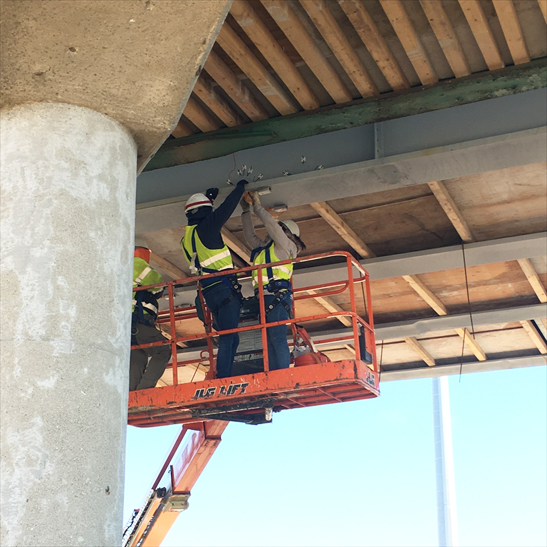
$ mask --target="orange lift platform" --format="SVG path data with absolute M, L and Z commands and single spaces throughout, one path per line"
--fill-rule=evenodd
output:
M 270 422 L 274 411 L 371 398 L 379 395 L 379 370 L 377 366 L 368 274 L 354 257 L 347 252 L 339 251 L 263 265 L 248 267 L 205 276 L 196 276 L 154 286 L 166 286 L 169 308 L 158 315 L 158 324 L 169 324 L 171 340 L 131 348 L 170 344 L 172 351 L 171 361 L 173 385 L 130 392 L 128 424 L 141 427 L 190 423 L 205 419 L 239 421 L 256 424 Z M 198 284 L 202 279 L 234 274 L 244 283 L 254 270 L 258 270 L 258 279 L 267 267 L 289 264 L 297 264 L 335 257 L 345 259 L 347 270 L 347 280 L 293 289 L 293 318 L 279 322 L 265 323 L 264 291 L 262 285 L 254 302 L 259 313 L 253 324 L 219 332 L 214 329 L 212 317 L 206 308 L 200 289 L 198 293 L 204 313 L 204 332 L 190 335 L 179 334 L 185 321 L 198 315 L 195 307 L 175 308 L 174 303 L 175 288 Z M 219 379 L 215 378 L 215 359 L 213 341 L 218 335 L 238 332 L 241 336 L 261 330 L 260 362 L 262 371 Z M 334 362 L 317 352 L 305 329 L 306 324 L 330 319 L 338 316 L 346 316 L 351 322 L 353 335 L 347 343 L 353 343 L 355 359 Z M 267 348 L 267 328 L 284 324 L 290 325 L 293 337 L 294 353 L 307 352 L 294 359 L 294 366 L 288 369 L 269 371 Z M 191 363 L 178 358 L 178 344 L 187 344 L 205 339 L 207 347 L 199 361 L 209 362 L 209 371 L 204 381 L 178 383 L 178 368 Z M 297 317 L 295 304 L 306 299 L 341 294 L 348 291 L 351 309 Z M 367 319 L 363 319 L 357 314 L 356 289 L 361 284 Z M 340 341 L 340 337 L 315 340 L 318 344 Z
M 158 547 L 181 511 L 187 508 L 191 489 L 219 444 L 222 433 L 231 420 L 255 425 L 272 422 L 273 413 L 283 410 L 372 398 L 379 395 L 379 369 L 376 358 L 373 318 L 368 274 L 353 256 L 343 250 L 265 265 L 248 267 L 205 276 L 196 276 L 136 289 L 141 291 L 151 287 L 166 287 L 169 307 L 158 315 L 157 323 L 170 325 L 170 340 L 133 347 L 133 349 L 170 343 L 172 352 L 171 363 L 173 384 L 129 393 L 128 423 L 139 428 L 182 423 L 182 429 L 167 457 L 141 508 L 135 512 L 124 533 L 123 547 Z M 291 263 L 296 264 L 335 258 L 346 262 L 346 279 L 330 283 L 293 289 L 292 319 L 266 324 L 263 286 L 259 287 L 258 296 L 243 300 L 240 328 L 216 332 L 199 287 L 201 279 L 235 274 L 242 284 L 250 282 L 251 274 L 256 269 L 260 280 L 263 270 L 269 267 Z M 228 378 L 216 379 L 214 340 L 218 335 L 239 332 L 241 338 L 260 332 L 259 346 L 246 353 L 238 374 Z M 270 371 L 267 347 L 267 328 L 283 324 L 290 326 L 293 340 L 293 357 L 290 368 Z M 345 293 L 349 295 L 350 309 L 297 317 L 295 303 L 307 299 Z M 184 321 L 198 317 L 197 306 L 175 307 L 175 291 L 197 285 L 198 291 L 197 304 L 201 304 L 204 332 L 184 336 Z M 310 339 L 304 325 L 327 320 L 338 316 L 346 316 L 351 323 L 351 335 Z M 342 342 L 353 345 L 354 359 L 331 361 L 314 346 Z M 197 363 L 208 363 L 209 369 L 204 380 L 178 383 L 178 368 Z M 200 359 L 180 360 L 181 346 L 200 342 Z M 362 295 L 366 319 L 357 314 L 357 293 Z M 208 345 L 203 350 L 203 340 Z

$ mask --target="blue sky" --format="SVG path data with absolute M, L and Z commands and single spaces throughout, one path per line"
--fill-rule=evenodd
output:
M 325 546 L 424 547 L 437 545 L 434 450 L 433 443 L 431 379 L 381 383 L 382 395 L 379 399 L 275 413 L 273 423 L 257 427 L 230 423 L 216 452 L 192 491 L 189 510 L 181 514 L 162 545 L 166 547 L 201 546 Z M 460 547 L 531 547 L 547 545 L 547 488 L 546 421 L 547 367 L 521 369 L 450 377 L 450 390 Z M 140 504 L 180 427 L 128 429 L 125 518 Z

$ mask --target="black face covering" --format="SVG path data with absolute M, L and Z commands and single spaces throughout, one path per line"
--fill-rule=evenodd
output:
M 191 211 L 186 215 L 188 220 L 188 225 L 193 225 L 197 224 L 207 216 L 212 213 L 213 208 L 208 206 L 203 206 Z

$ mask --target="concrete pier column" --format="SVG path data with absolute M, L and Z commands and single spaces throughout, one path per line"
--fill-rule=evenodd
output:
M 130 321 L 137 148 L 132 136 L 115 120 L 87 108 L 67 104 L 37 103 L 11 109 L 0 114 L 1 296 L 1 365 L 0 388 L 1 428 L 1 546 L 36 547 L 119 546 L 122 528 L 123 483 L 130 337 Z

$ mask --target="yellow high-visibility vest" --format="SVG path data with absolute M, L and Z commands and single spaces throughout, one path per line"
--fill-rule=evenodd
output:
M 152 285 L 154 284 L 161 283 L 163 280 L 160 274 L 150 267 L 150 266 L 146 261 L 139 257 L 134 257 L 133 288 L 140 286 Z M 144 313 L 150 313 L 155 316 L 158 314 L 158 308 L 151 303 L 142 301 Z M 163 289 L 162 286 L 155 288 L 146 290 L 152 294 L 162 293 Z M 137 304 L 136 295 L 136 291 L 133 292 L 132 307 L 132 312 L 135 312 L 135 305 Z
M 279 280 L 290 281 L 293 271 L 293 263 L 262 269 L 262 274 L 261 281 L 263 285 L 266 285 L 273 281 Z M 253 260 L 253 265 L 273 263 L 281 260 L 275 255 L 275 245 L 273 242 L 258 253 L 257 253 Z M 259 284 L 258 277 L 258 272 L 256 269 L 252 274 L 252 280 L 253 288 L 257 289 Z M 291 259 L 295 257 L 290 256 Z
M 181 241 L 181 245 L 185 255 L 190 265 L 190 270 L 192 274 L 201 274 L 214 273 L 225 270 L 234 269 L 232 258 L 230 251 L 226 245 L 219 249 L 210 249 L 203 244 L 196 230 L 197 225 L 186 227 L 185 235 Z M 219 282 L 215 280 L 213 283 Z

